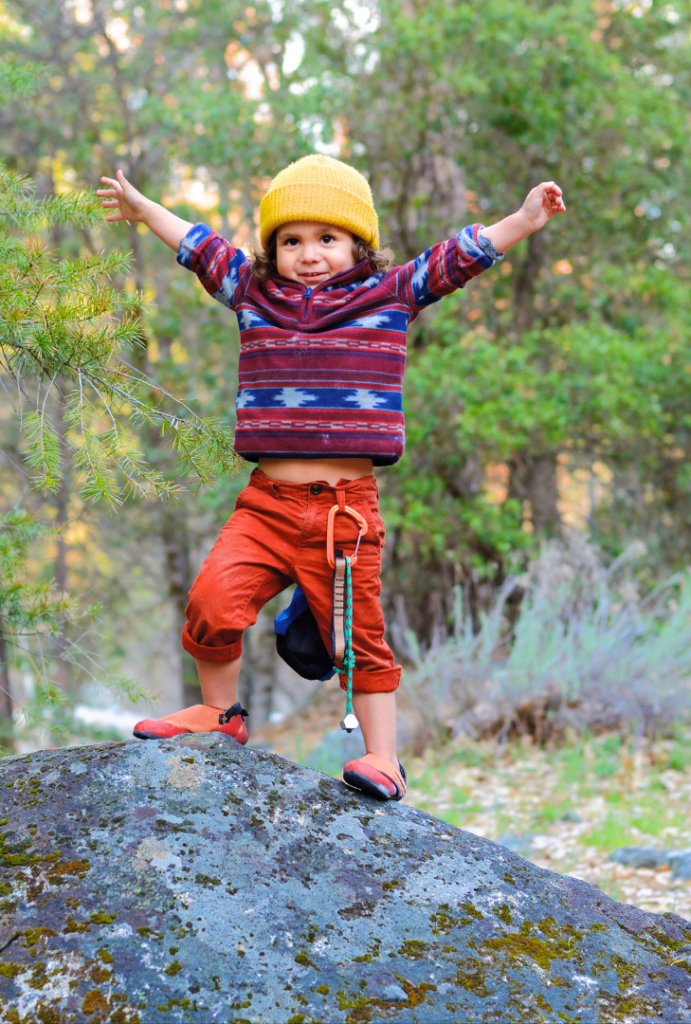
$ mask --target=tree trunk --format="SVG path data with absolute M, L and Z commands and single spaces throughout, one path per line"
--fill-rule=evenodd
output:
M 64 420 L 65 400 L 61 384 L 57 387 L 59 395 L 56 410 L 55 423 L 63 464 L 63 473 L 59 489 L 55 497 L 56 514 L 54 522 L 60 531 L 57 536 L 57 550 L 55 566 L 55 582 L 58 590 L 62 593 L 66 593 L 68 589 L 67 546 L 64 533 L 68 520 L 69 486 L 69 471 L 70 467 L 69 452 L 65 437 L 65 424 Z M 64 655 L 68 647 L 67 622 L 62 620 L 56 642 L 55 679 L 63 693 L 67 693 L 69 682 L 69 667 Z
M 160 534 L 164 549 L 166 574 L 169 596 L 173 604 L 175 627 L 175 641 L 179 644 L 183 628 L 186 622 L 186 608 L 188 601 L 188 596 L 192 581 L 191 574 L 189 537 L 183 509 L 179 507 L 175 508 L 165 507 L 162 511 L 160 526 Z M 184 706 L 201 703 L 201 691 L 194 658 L 182 648 L 181 655 L 181 682 Z
M 246 630 L 243 637 L 243 663 L 239 685 L 239 698 L 251 716 L 252 728 L 256 729 L 267 722 L 272 710 L 273 694 L 277 678 L 278 664 L 273 623 L 277 603 L 273 601 L 258 614 L 256 623 L 250 630 Z
M 544 255 L 544 237 L 543 232 L 537 232 L 529 236 L 527 246 L 526 256 L 514 280 L 514 304 L 515 314 L 514 325 L 519 336 L 532 327 L 536 312 L 534 303 L 535 281 L 543 263 Z
M 556 471 L 557 463 L 555 454 L 548 454 L 536 457 L 532 461 L 531 471 L 528 478 L 528 490 L 533 512 L 533 523 L 536 531 L 553 535 L 560 534 L 562 527 L 561 517 L 558 508 L 558 491 Z
M 549 536 L 560 536 L 563 526 L 558 507 L 557 465 L 556 454 L 546 453 L 536 456 L 518 453 L 510 460 L 509 496 L 522 501 L 530 501 L 533 527 L 536 533 L 543 533 Z
M 5 627 L 3 618 L 0 616 L 0 718 L 4 720 L 3 725 L 7 724 L 11 728 L 12 718 L 11 679 L 10 678 L 7 645 L 4 631 Z
M 138 224 L 133 222 L 128 222 L 128 242 L 133 258 L 134 285 L 138 292 L 143 292 L 145 285 L 145 280 L 143 262 L 141 251 L 141 240 L 138 231 Z
M 174 506 L 164 506 L 158 519 L 160 535 L 164 550 L 164 562 L 169 597 L 173 605 L 174 617 L 174 641 L 180 651 L 180 682 L 184 706 L 201 703 L 201 690 L 194 658 L 181 647 L 181 634 L 186 621 L 186 609 L 190 587 L 193 582 L 190 553 L 190 541 L 185 503 L 181 501 Z M 128 243 L 133 256 L 132 264 L 135 288 L 140 292 L 145 288 L 145 275 L 141 241 L 137 223 L 128 223 Z M 143 372 L 146 368 L 146 349 L 148 338 L 142 326 L 141 340 L 144 346 L 137 346 L 133 353 L 133 362 Z M 161 448 L 166 444 L 158 435 L 152 434 L 150 441 L 153 447 Z

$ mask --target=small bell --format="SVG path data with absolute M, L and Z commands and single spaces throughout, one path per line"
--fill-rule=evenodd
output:
M 351 713 L 345 716 L 340 722 L 340 728 L 346 732 L 350 733 L 359 727 L 359 723 L 357 717 Z

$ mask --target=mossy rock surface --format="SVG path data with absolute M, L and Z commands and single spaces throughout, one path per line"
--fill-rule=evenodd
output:
M 403 805 L 382 805 L 349 791 L 343 784 L 264 752 L 241 748 L 230 738 L 209 734 L 163 741 L 64 749 L 5 759 L 0 765 L 0 1017 L 12 1024 L 206 1022 L 431 1022 L 691 1021 L 691 972 L 676 950 L 691 943 L 691 924 L 672 915 L 655 916 L 617 903 L 587 884 L 542 870 L 503 848 Z

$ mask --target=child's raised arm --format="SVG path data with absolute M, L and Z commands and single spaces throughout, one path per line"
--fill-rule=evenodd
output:
M 492 226 L 483 228 L 482 234 L 491 241 L 499 253 L 503 253 L 511 247 L 544 226 L 553 215 L 565 212 L 562 190 L 552 181 L 542 183 L 530 191 L 520 210 Z
M 115 180 L 103 176 L 100 181 L 112 187 L 97 190 L 96 194 L 103 198 L 102 207 L 115 211 L 105 219 L 112 222 L 123 220 L 134 222 L 142 222 L 173 250 L 177 253 L 181 241 L 193 226 L 191 222 L 186 221 L 167 210 L 162 206 L 148 199 L 136 190 L 126 179 L 119 169 Z

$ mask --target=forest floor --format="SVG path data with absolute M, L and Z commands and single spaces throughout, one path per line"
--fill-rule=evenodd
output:
M 431 753 L 409 763 L 410 786 L 407 802 L 473 833 L 501 841 L 537 865 L 587 881 L 615 899 L 656 913 L 672 912 L 691 920 L 691 881 L 676 880 L 667 866 L 659 870 L 637 869 L 612 862 L 609 855 L 620 846 L 674 850 L 691 848 L 691 748 L 687 738 L 634 745 L 615 735 L 584 740 L 550 751 L 529 746 L 467 743 Z
M 620 846 L 674 850 L 691 849 L 691 734 L 681 734 L 674 739 L 653 741 L 624 741 L 617 735 L 580 739 L 551 750 L 518 743 L 503 745 L 491 742 L 451 743 L 405 761 L 410 783 L 406 802 L 470 832 L 501 842 L 539 866 L 585 880 L 617 900 L 657 913 L 672 912 L 691 920 L 691 882 L 674 879 L 669 868 L 654 870 L 633 868 L 611 862 L 610 854 Z M 337 777 L 345 759 L 339 747 L 338 720 L 343 712 L 343 694 L 335 687 L 326 689 L 299 717 L 265 729 L 249 741 Z

